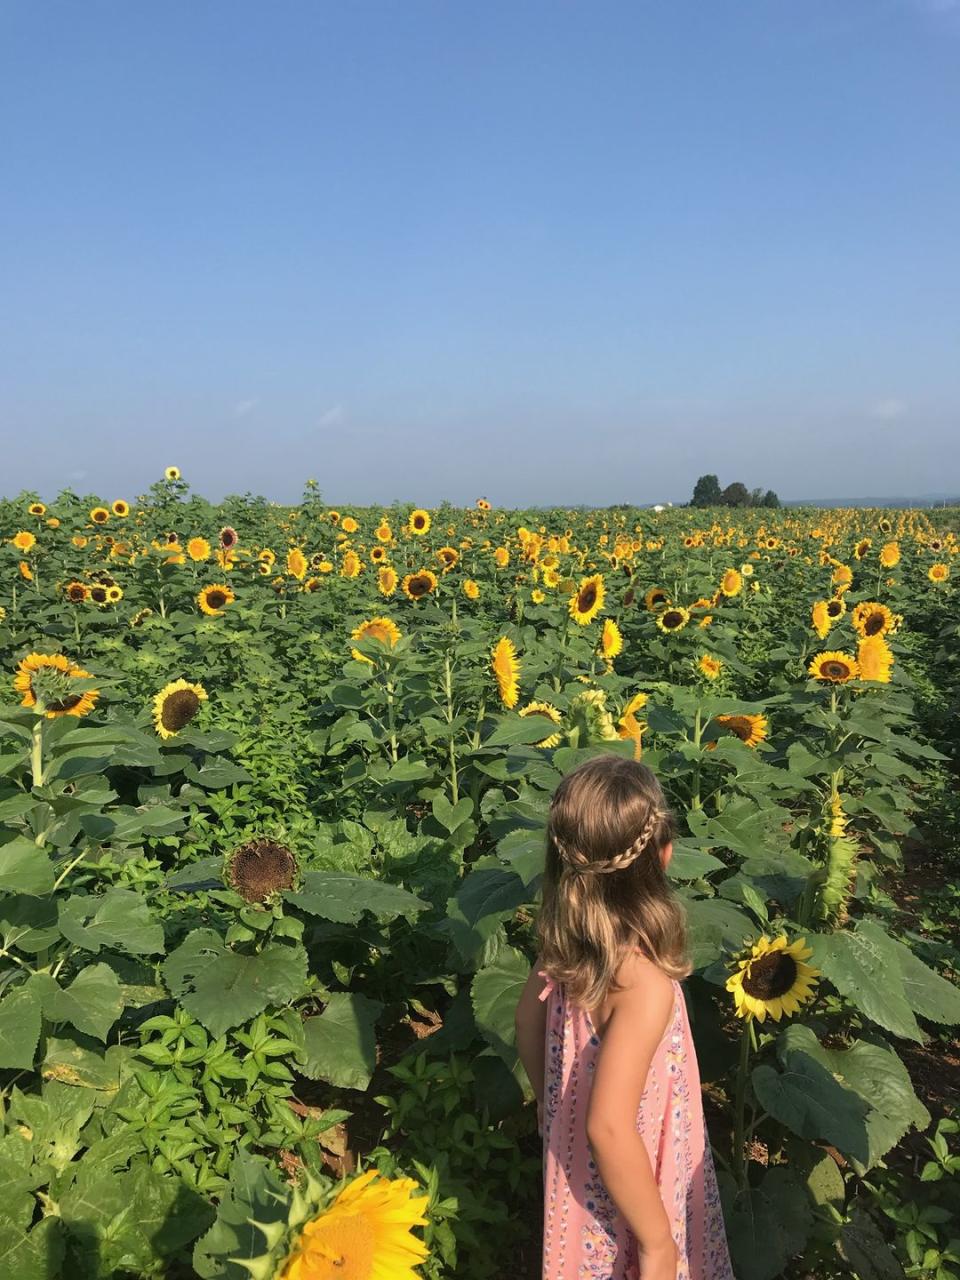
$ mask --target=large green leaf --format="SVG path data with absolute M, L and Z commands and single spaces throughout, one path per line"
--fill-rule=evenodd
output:
M 279 1236 L 288 1219 L 290 1194 L 289 1185 L 282 1180 L 278 1171 L 261 1158 L 240 1150 L 231 1162 L 229 1187 L 225 1195 L 221 1196 L 215 1222 L 194 1247 L 193 1268 L 200 1280 L 251 1280 L 251 1271 L 243 1264 L 267 1253 L 267 1241 L 262 1227 Z
M 21 1230 L 6 1231 L 0 1222 L 0 1275 L 17 1280 L 60 1280 L 64 1255 L 63 1225 L 59 1217 L 46 1216 L 27 1234 Z
M 811 1140 L 824 1139 L 832 1143 L 843 1153 L 852 1155 L 864 1163 L 868 1158 L 868 1141 L 866 1119 L 870 1107 L 858 1094 L 838 1083 L 823 1065 L 803 1052 L 792 1052 L 785 1067 L 781 1072 L 766 1064 L 758 1065 L 752 1073 L 751 1080 L 755 1094 L 766 1111 L 798 1135 Z
M 60 936 L 57 905 L 53 898 L 42 898 L 24 894 L 0 897 L 0 936 L 4 950 L 11 951 L 16 948 L 34 955 L 50 946 Z
M 49 855 L 32 840 L 21 835 L 0 846 L 0 889 L 8 892 L 39 896 L 52 892 L 55 878 L 54 868 Z
M 40 996 L 44 1017 L 51 1022 L 65 1022 L 103 1042 L 122 1012 L 124 1005 L 120 982 L 115 972 L 106 964 L 98 963 L 89 966 L 79 972 L 69 987 L 63 988 L 50 974 L 37 974 L 30 981 Z
M 28 986 L 15 988 L 0 999 L 0 1069 L 32 1070 L 41 1028 L 41 1006 L 38 994 Z
M 356 923 L 367 910 L 381 919 L 390 919 L 400 916 L 409 918 L 424 910 L 427 904 L 403 888 L 368 877 L 354 876 L 342 873 L 317 871 L 306 873 L 302 890 L 285 894 L 287 900 L 309 913 L 337 923 Z
M 478 1028 L 486 1041 L 513 1070 L 517 1059 L 514 1024 L 516 1007 L 530 971 L 529 962 L 521 952 L 510 946 L 503 946 L 491 964 L 479 970 L 474 977 L 471 989 L 474 1014 Z
M 724 949 L 737 950 L 742 946 L 745 940 L 754 936 L 758 930 L 749 916 L 729 901 L 719 898 L 694 898 L 682 889 L 677 893 L 686 909 L 692 945 L 692 958 L 695 969 L 702 969 L 720 957 Z
M 926 966 L 905 944 L 889 936 L 875 920 L 865 919 L 858 923 L 857 934 L 874 941 L 879 948 L 893 959 L 898 967 L 906 999 L 913 1012 L 932 1021 L 953 1025 L 960 1024 L 960 988 Z
M 375 1024 L 383 1008 L 382 1004 L 357 993 L 337 992 L 331 994 L 321 1014 L 304 1021 L 304 1031 L 306 1060 L 300 1071 L 309 1078 L 323 1080 L 337 1087 L 363 1090 L 368 1086 L 376 1064 Z
M 858 1280 L 903 1280 L 905 1274 L 899 1260 L 874 1219 L 859 1205 L 854 1205 L 850 1218 L 842 1223 L 840 1233 L 840 1242 L 842 1254 L 851 1265 Z
M 846 998 L 866 1017 L 895 1035 L 922 1043 L 923 1036 L 906 996 L 896 957 L 882 938 L 858 928 L 824 935 L 808 935 L 807 941 L 813 952 L 809 962 L 821 971 Z
M 102 948 L 115 949 L 135 955 L 150 955 L 164 952 L 163 926 L 153 920 L 147 903 L 140 894 L 131 890 L 113 889 L 102 896 L 73 896 L 61 907 L 59 920 L 61 931 L 76 946 L 95 954 Z
M 231 1027 L 247 1022 L 269 1006 L 289 1004 L 304 992 L 307 973 L 307 957 L 302 947 L 270 942 L 257 954 L 245 954 L 227 948 L 219 934 L 209 929 L 194 930 L 164 964 L 163 973 L 168 986 L 184 1006 L 213 1036 L 218 1037 Z
M 853 1151 L 848 1152 L 859 1173 L 870 1168 L 901 1140 L 912 1125 L 923 1131 L 930 1122 L 930 1114 L 916 1095 L 906 1068 L 892 1047 L 860 1040 L 843 1049 L 829 1049 L 820 1044 L 813 1030 L 801 1024 L 794 1024 L 784 1029 L 777 1041 L 777 1052 L 781 1062 L 792 1065 L 798 1056 L 814 1059 L 843 1084 L 857 1093 L 870 1108 L 866 1121 L 868 1148 L 866 1158 Z M 847 1152 L 840 1142 L 836 1146 Z
M 790 1259 L 803 1251 L 813 1224 L 811 1207 L 805 1187 L 789 1167 L 780 1165 L 767 1168 L 759 1184 L 734 1194 L 730 1179 L 724 1173 L 719 1180 L 724 1187 L 725 1218 L 736 1280 L 773 1280 L 782 1275 Z

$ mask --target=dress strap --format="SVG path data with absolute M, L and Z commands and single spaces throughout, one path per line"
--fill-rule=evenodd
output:
M 540 1001 L 545 1001 L 552 995 L 556 987 L 556 983 L 549 976 L 545 970 L 541 970 L 536 973 L 544 979 L 544 985 L 538 997 Z

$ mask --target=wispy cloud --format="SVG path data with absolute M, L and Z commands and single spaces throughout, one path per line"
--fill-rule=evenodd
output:
M 236 417 L 241 418 L 249 415 L 256 407 L 259 403 L 257 399 L 246 399 L 238 401 L 234 406 L 233 412 Z
M 889 397 L 874 402 L 868 409 L 868 416 L 876 420 L 892 422 L 901 419 L 907 411 L 908 405 L 900 399 Z
M 344 407 L 340 404 L 336 404 L 325 410 L 320 416 L 318 423 L 319 426 L 324 427 L 332 426 L 341 422 L 344 417 Z

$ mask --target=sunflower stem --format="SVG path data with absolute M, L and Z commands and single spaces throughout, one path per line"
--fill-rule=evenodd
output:
M 693 743 L 697 747 L 698 751 L 694 770 L 693 789 L 691 797 L 691 809 L 698 810 L 702 807 L 701 796 L 701 763 L 699 751 L 703 732 L 702 715 L 699 703 L 695 714 Z
M 744 1113 L 747 1075 L 752 1038 L 752 1018 L 748 1018 L 741 1035 L 740 1051 L 736 1084 L 734 1111 L 733 1164 L 740 1189 L 746 1188 L 747 1176 L 747 1164 L 745 1152 Z
M 396 764 L 398 760 L 398 744 L 395 717 L 395 708 L 394 685 L 391 679 L 386 682 L 388 726 L 391 762 Z
M 444 666 L 444 684 L 447 703 L 447 716 L 448 726 L 452 727 L 454 715 L 452 669 L 451 657 L 449 649 L 445 655 Z M 456 755 L 454 736 L 451 728 L 448 740 L 450 767 L 451 803 L 456 806 L 459 799 L 459 794 Z
M 31 772 L 34 787 L 39 787 L 43 785 L 43 720 L 39 715 L 34 723 L 32 736 L 31 753 Z

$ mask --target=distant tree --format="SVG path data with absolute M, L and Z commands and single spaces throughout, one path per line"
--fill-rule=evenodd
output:
M 763 497 L 763 489 L 758 487 L 750 491 L 749 506 L 753 507 L 758 507 L 762 505 Z
M 750 505 L 751 497 L 750 492 L 742 482 L 735 482 L 725 487 L 720 496 L 720 501 L 722 505 L 733 507 L 742 507 Z
M 766 508 L 780 508 L 780 501 L 777 494 L 772 490 L 767 490 L 762 500 L 761 505 Z
M 721 501 L 721 491 L 717 475 L 708 474 L 702 476 L 698 479 L 694 488 L 691 505 L 695 507 L 705 507 L 719 505 Z

